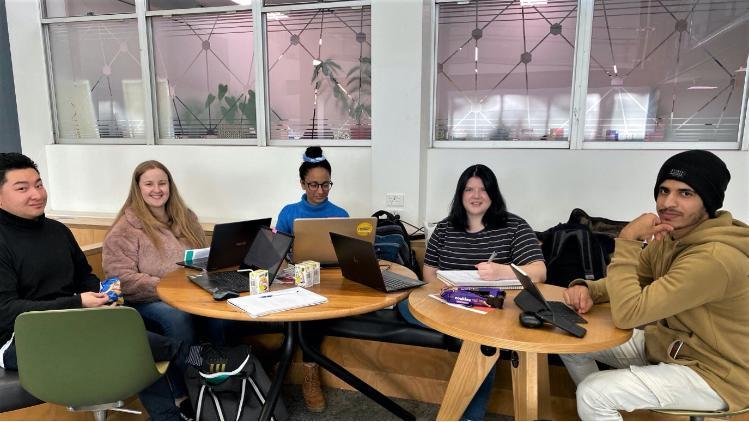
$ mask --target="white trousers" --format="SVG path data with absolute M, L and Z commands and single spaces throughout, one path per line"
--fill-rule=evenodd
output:
M 699 375 L 690 368 L 684 365 L 660 363 L 656 365 L 648 363 L 645 353 L 644 330 L 634 330 L 632 338 L 627 342 L 614 348 L 592 353 L 568 355 L 560 355 L 563 361 L 577 387 L 577 409 L 581 420 L 622 420 L 619 410 L 630 411 L 641 409 L 683 409 L 709 411 L 727 409 L 727 404 Z M 595 361 L 599 361 L 617 369 L 603 371 L 599 371 Z

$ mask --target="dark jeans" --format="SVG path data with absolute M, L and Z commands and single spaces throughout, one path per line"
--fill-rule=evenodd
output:
M 188 347 L 207 341 L 215 345 L 227 345 L 227 332 L 233 330 L 238 325 L 236 322 L 204 317 L 196 316 L 177 309 L 161 301 L 145 303 L 128 303 L 127 305 L 137 310 L 143 319 L 147 329 L 182 342 Z M 187 393 L 179 391 L 181 396 Z
M 181 420 L 179 410 L 174 402 L 175 397 L 172 391 L 187 391 L 184 381 L 184 375 L 186 367 L 186 359 L 188 352 L 188 348 L 182 345 L 182 343 L 164 336 L 147 332 L 149 344 L 155 361 L 172 361 L 166 376 L 162 377 L 139 393 L 140 401 L 148 412 L 152 420 Z M 15 343 L 14 341 L 5 352 L 3 356 L 3 362 L 6 370 L 18 370 Z

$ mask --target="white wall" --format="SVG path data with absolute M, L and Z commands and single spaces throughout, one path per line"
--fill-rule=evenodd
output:
M 653 188 L 658 171 L 665 160 L 677 151 L 641 151 L 543 150 L 431 149 L 429 153 L 429 170 L 427 178 L 426 221 L 438 221 L 447 215 L 459 175 L 470 165 L 480 163 L 491 167 L 498 178 L 501 191 L 510 211 L 526 219 L 535 230 L 541 231 L 567 219 L 572 208 L 582 208 L 591 215 L 618 220 L 630 220 L 645 212 L 654 212 Z M 723 208 L 732 211 L 736 218 L 749 222 L 749 153 L 735 151 L 715 151 L 725 161 L 732 175 Z
M 355 215 L 363 215 L 384 207 L 385 192 L 406 193 L 405 207 L 400 213 L 413 224 L 444 218 L 459 174 L 469 165 L 480 161 L 495 170 L 510 210 L 526 218 L 539 231 L 567 218 L 571 209 L 579 206 L 593 215 L 626 220 L 653 208 L 652 188 L 658 168 L 675 151 L 599 151 L 479 149 L 427 149 L 429 90 L 428 64 L 429 0 L 373 1 L 373 147 L 324 148 L 333 165 L 334 188 L 330 198 Z M 275 217 L 282 204 L 298 200 L 301 191 L 296 180 L 302 147 L 51 145 L 52 125 L 48 110 L 45 68 L 37 2 L 22 0 L 6 0 L 23 152 L 38 161 L 51 193 L 50 208 L 61 211 L 115 212 L 125 198 L 129 176 L 137 162 L 154 157 L 168 164 L 188 202 L 202 217 L 220 220 L 270 215 Z M 749 152 L 718 152 L 727 163 L 733 175 L 724 206 L 742 220 L 749 220 Z
M 46 183 L 50 192 L 50 209 L 83 212 L 113 213 L 119 210 L 127 195 L 133 169 L 138 163 L 150 159 L 160 160 L 169 168 L 181 193 L 189 206 L 205 221 L 223 221 L 267 217 L 276 218 L 283 205 L 299 201 L 303 192 L 299 183 L 298 169 L 304 148 L 293 147 L 279 148 L 272 147 L 202 146 L 150 146 L 52 145 L 47 148 L 49 178 Z M 369 216 L 373 211 L 365 193 L 371 184 L 370 148 L 326 148 L 324 152 L 333 165 L 331 200 L 349 211 L 352 216 Z

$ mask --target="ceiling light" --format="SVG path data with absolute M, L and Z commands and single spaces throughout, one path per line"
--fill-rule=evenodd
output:
M 252 1 L 253 0 L 231 0 L 235 3 L 239 5 L 251 5 Z
M 717 86 L 700 86 L 694 85 L 696 86 L 691 86 L 686 89 L 690 90 L 708 90 L 717 89 Z
M 317 66 L 321 64 L 322 62 L 318 59 L 313 59 L 312 64 L 314 65 L 312 66 Z
M 548 0 L 520 0 L 520 3 L 521 7 L 532 7 L 536 6 L 547 5 L 548 4 Z

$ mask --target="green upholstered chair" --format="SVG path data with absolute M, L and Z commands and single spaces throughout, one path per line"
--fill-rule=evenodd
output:
M 105 419 L 107 410 L 133 411 L 123 408 L 123 400 L 134 395 L 154 382 L 166 372 L 169 362 L 154 362 L 142 319 L 135 309 L 127 307 L 103 307 L 99 308 L 25 312 L 18 316 L 15 323 L 16 348 L 20 382 L 23 388 L 36 397 L 46 402 L 67 406 L 70 411 L 93 411 L 97 420 Z
M 742 414 L 749 412 L 749 408 L 745 408 L 737 411 L 705 411 L 683 410 L 654 409 L 653 411 L 658 413 L 671 415 L 674 416 L 688 416 L 690 421 L 702 421 L 706 418 L 725 418 Z

